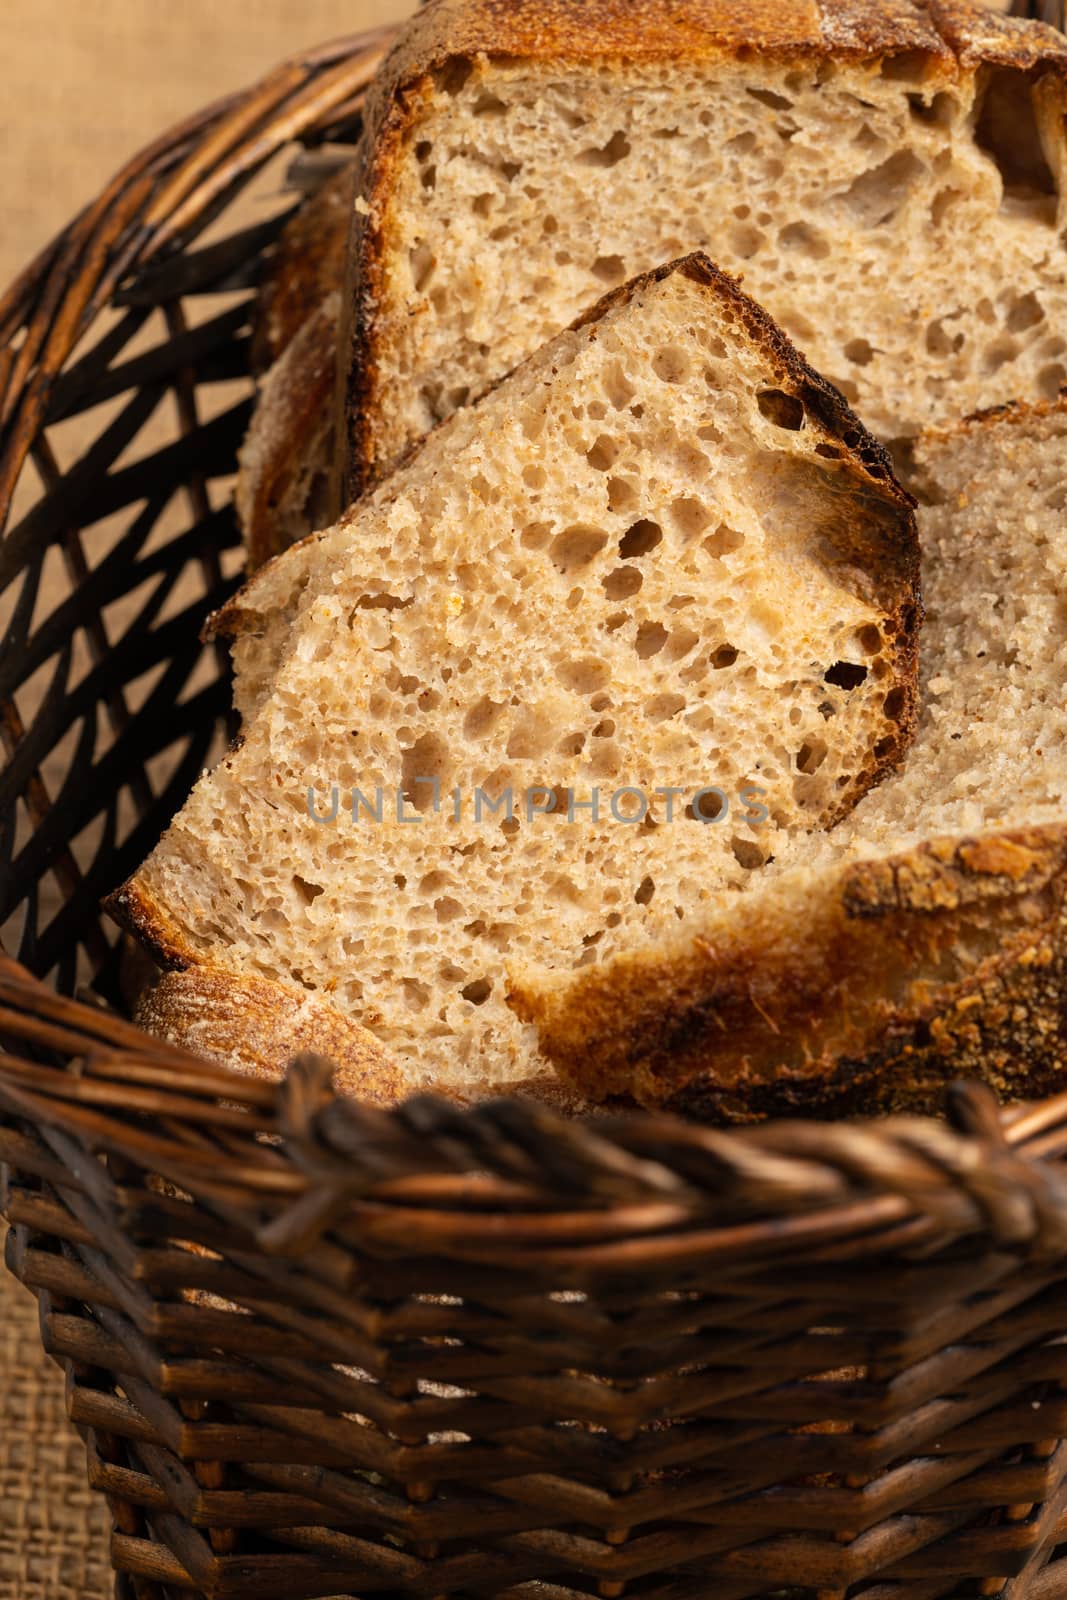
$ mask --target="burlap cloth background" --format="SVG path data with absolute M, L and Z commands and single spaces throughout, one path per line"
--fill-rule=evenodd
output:
M 0 192 L 4 197 L 4 225 L 0 235 L 0 284 L 5 285 L 20 267 L 97 192 L 128 155 L 186 112 L 255 77 L 297 48 L 405 15 L 415 0 L 185 0 L 171 7 L 148 0 L 35 0 L 32 5 L 5 4 L 5 135 L 0 141 Z M 66 1423 L 61 1375 L 41 1354 L 34 1302 L 0 1266 L 0 1600 L 103 1600 L 111 1594 L 107 1510 L 87 1490 L 81 1442 Z

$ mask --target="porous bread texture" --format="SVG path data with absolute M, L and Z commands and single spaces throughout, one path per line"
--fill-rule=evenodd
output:
M 1067 614 L 1067 405 L 1014 407 L 921 440 L 915 465 L 927 502 L 920 510 L 925 604 L 919 729 L 906 763 L 829 835 L 782 842 L 743 903 L 723 903 L 658 948 L 646 945 L 572 983 L 553 973 L 518 973 L 512 995 L 524 1017 L 539 1022 L 543 1049 L 570 1082 L 595 1099 L 619 1093 L 708 1115 L 749 1116 L 764 1110 L 870 1110 L 939 1104 L 946 1078 L 976 1072 L 1007 1093 L 1044 1093 L 1061 1084 L 1067 1061 Z
M 247 571 L 252 572 L 309 533 L 334 521 L 333 462 L 335 451 L 334 403 L 337 341 L 341 296 L 335 289 L 305 321 L 263 378 L 250 426 L 238 454 L 235 506 L 245 545 Z
M 113 905 L 172 966 L 208 964 L 305 986 L 368 1027 L 419 1082 L 486 1091 L 540 1072 L 534 1037 L 505 1005 L 504 965 L 517 954 L 570 969 L 627 946 L 642 929 L 666 929 L 751 872 L 777 830 L 826 825 L 899 757 L 912 727 L 918 560 L 911 504 L 853 414 L 794 354 L 759 310 L 705 260 L 691 257 L 627 286 L 484 398 L 438 429 L 409 464 L 332 529 L 268 564 L 230 606 L 246 729 L 241 745 L 195 791 L 166 837 Z M 306 796 L 328 812 L 331 789 L 386 795 L 380 820 L 311 821 Z M 586 804 L 595 785 L 603 791 L 602 815 L 529 815 L 523 795 L 539 784 Z M 730 796 L 728 825 L 712 826 L 682 812 L 686 799 L 710 783 Z M 651 805 L 641 826 L 614 820 L 608 797 L 624 785 L 640 789 Z M 745 822 L 744 784 L 759 784 L 772 817 L 764 830 Z M 510 787 L 516 811 L 473 815 L 479 789 L 496 801 Z M 673 823 L 656 789 L 682 787 Z M 419 823 L 401 823 L 393 800 L 399 789 Z
M 700 248 L 743 282 L 820 371 L 841 388 L 876 435 L 891 442 L 997 401 L 1055 395 L 1067 378 L 1067 261 L 1062 194 L 1067 46 L 1052 30 L 993 17 L 975 5 L 835 4 L 788 0 L 748 9 L 707 0 L 640 7 L 640 27 L 621 4 L 578 8 L 569 0 L 502 8 L 481 0 L 437 0 L 416 17 L 386 67 L 368 118 L 349 298 L 349 474 L 352 493 L 376 479 L 409 445 L 571 320 L 594 295 L 669 256 Z

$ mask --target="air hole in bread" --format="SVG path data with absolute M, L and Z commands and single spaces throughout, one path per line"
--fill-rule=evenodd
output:
M 584 525 L 576 525 L 564 530 L 553 539 L 550 549 L 551 560 L 561 574 L 567 576 L 588 566 L 603 549 L 608 541 L 608 534 L 602 529 Z
M 839 448 L 824 442 L 821 442 L 815 446 L 815 453 L 827 459 L 835 460 L 841 458 L 842 452 Z
M 669 513 L 670 520 L 683 539 L 687 541 L 694 539 L 702 533 L 712 520 L 712 514 L 700 499 L 693 497 L 681 497 L 672 502 Z
M 431 993 L 427 985 L 417 980 L 405 979 L 402 983 L 402 991 L 405 1004 L 411 1011 L 419 1011 L 424 1009 L 429 1002 Z
M 710 657 L 710 664 L 716 670 L 722 670 L 732 667 L 737 661 L 739 652 L 733 645 L 727 643 L 717 648 Z
M 502 704 L 495 702 L 487 696 L 482 696 L 466 713 L 463 725 L 464 737 L 472 739 L 483 739 L 488 737 L 497 725 L 504 708 Z
M 631 511 L 638 504 L 638 489 L 636 483 L 626 477 L 614 476 L 609 479 L 607 484 L 609 509 L 614 513 L 621 514 Z
M 960 109 L 954 95 L 941 91 L 928 100 L 921 92 L 908 93 L 907 100 L 911 114 L 917 121 L 931 126 L 950 127 Z
M 802 401 L 797 397 L 779 389 L 767 389 L 757 392 L 757 403 L 761 414 L 776 426 L 792 431 L 798 431 L 803 427 L 805 414 Z
M 1041 369 L 1038 375 L 1038 385 L 1041 395 L 1047 399 L 1056 399 L 1067 383 L 1067 369 L 1061 364 L 1052 364 Z
M 811 775 L 819 770 L 826 758 L 829 748 L 827 742 L 821 738 L 817 737 L 806 740 L 797 751 L 796 762 L 797 770 L 804 775 Z
M 362 610 L 382 610 L 391 611 L 404 609 L 413 605 L 412 597 L 403 598 L 386 592 L 376 592 L 362 595 L 356 603 L 353 614 L 353 620 L 355 611 Z
M 777 110 L 787 110 L 792 108 L 793 101 L 785 96 L 766 89 L 747 87 L 745 93 L 769 108 Z
M 425 813 L 433 809 L 435 801 L 435 784 L 442 786 L 446 783 L 450 769 L 448 744 L 437 734 L 431 731 L 420 736 L 411 746 L 401 751 L 401 792 L 414 811 Z
M 830 666 L 824 674 L 824 681 L 846 690 L 853 690 L 862 684 L 868 676 L 868 667 L 862 664 L 845 661 L 837 661 Z
M 882 647 L 883 641 L 881 632 L 877 626 L 870 624 L 859 629 L 856 634 L 857 643 L 867 654 L 874 655 L 878 653 Z
M 729 805 L 728 798 L 722 791 L 712 788 L 702 792 L 686 806 L 684 814 L 687 819 L 707 823 L 715 823 L 724 818 L 728 811 Z
M 655 885 L 653 879 L 647 875 L 642 881 L 635 892 L 634 899 L 637 904 L 646 905 L 652 901 L 655 890 Z
M 749 260 L 757 254 L 766 242 L 766 238 L 760 229 L 751 224 L 738 224 L 729 229 L 729 242 L 732 253 L 741 260 Z
M 983 362 L 984 371 L 988 374 L 996 373 L 1005 364 L 1015 361 L 1020 352 L 1020 345 L 1010 334 L 1000 334 L 987 348 Z
M 830 245 L 822 234 L 810 224 L 805 222 L 797 222 L 788 225 L 780 230 L 777 237 L 779 247 L 817 260 L 825 259 L 830 253 Z
M 608 600 L 620 600 L 628 598 L 635 594 L 642 588 L 643 576 L 638 568 L 631 566 L 624 566 L 615 569 L 600 581 Z
M 950 335 L 945 325 L 945 319 L 936 318 L 927 326 L 925 337 L 926 347 L 930 354 L 939 358 L 944 358 L 961 351 L 965 343 L 965 335 L 961 330 Z
M 671 632 L 666 644 L 664 653 L 666 660 L 674 662 L 684 659 L 699 642 L 700 635 L 694 630 L 686 628 L 678 628 Z
M 887 693 L 883 702 L 883 708 L 887 717 L 893 719 L 899 717 L 904 710 L 907 700 L 907 695 L 898 685 Z
M 543 548 L 549 541 L 551 534 L 551 525 L 543 522 L 533 522 L 524 527 L 520 534 L 520 543 L 523 548 L 535 550 Z
M 579 165 L 596 168 L 607 168 L 614 167 L 630 153 L 631 149 L 630 141 L 622 130 L 617 130 L 603 147 L 588 149 L 579 153 L 576 159 Z
M 480 978 L 469 983 L 460 989 L 461 997 L 474 1005 L 482 1005 L 489 997 L 492 991 L 492 981 L 486 978 Z
M 293 886 L 302 902 L 306 905 L 312 904 L 324 891 L 322 887 L 310 882 L 297 874 L 293 876 Z
M 409 257 L 413 286 L 416 292 L 421 293 L 430 283 L 437 264 L 435 254 L 425 242 L 420 242 L 410 250 Z
M 1032 291 L 1024 296 L 1016 298 L 1011 302 L 1005 324 L 1008 331 L 1012 333 L 1020 333 L 1035 327 L 1044 320 L 1045 312 L 1037 295 Z
M 645 703 L 644 711 L 649 720 L 654 723 L 659 723 L 675 716 L 686 707 L 686 698 L 680 694 L 667 692 L 652 697 Z
M 620 362 L 615 361 L 606 368 L 602 380 L 605 397 L 616 410 L 623 410 L 635 399 L 636 391 L 625 374 Z
M 925 81 L 933 63 L 931 56 L 927 52 L 919 50 L 905 50 L 884 56 L 880 69 L 881 76 L 886 80 L 920 84 Z
M 647 659 L 657 654 L 662 650 L 668 639 L 668 631 L 660 622 L 646 621 L 640 624 L 635 641 L 635 649 L 639 659 Z
M 594 261 L 591 269 L 592 275 L 601 281 L 609 285 L 617 285 L 625 280 L 625 264 L 620 254 L 598 256 Z
M 719 559 L 740 549 L 746 543 L 744 534 L 724 524 L 720 524 L 718 528 L 704 539 L 703 548 L 712 558 Z
M 628 560 L 642 557 L 654 550 L 663 540 L 662 528 L 656 523 L 648 519 L 642 519 L 631 526 L 619 541 L 619 554 L 624 560 Z
M 739 865 L 745 870 L 755 870 L 763 866 L 766 858 L 763 850 L 755 841 L 736 836 L 731 839 L 731 850 Z
M 871 346 L 866 339 L 861 337 L 850 340 L 844 347 L 844 353 L 847 359 L 856 365 L 865 366 L 869 364 L 872 359 L 874 352 Z
M 498 96 L 487 91 L 480 95 L 473 105 L 473 112 L 476 117 L 493 117 L 501 115 L 507 110 L 507 103 Z
M 613 736 L 616 730 L 616 724 L 614 720 L 610 719 L 603 719 L 595 725 L 592 731 L 593 738 L 604 738 Z
M 1054 208 L 1041 206 L 1041 198 L 1056 195 L 1055 180 L 1044 151 L 1036 116 L 1030 80 L 1026 74 L 1011 68 L 990 68 L 975 125 L 975 144 L 995 164 L 1001 180 L 1004 204 L 1010 206 L 1021 203 L 1050 222 L 1055 220 Z
M 443 924 L 456 920 L 463 912 L 464 908 L 461 902 L 450 896 L 443 896 L 434 901 L 434 910 L 437 922 Z
M 599 471 L 606 471 L 614 464 L 620 453 L 620 447 L 617 441 L 607 435 L 602 434 L 597 439 L 587 453 L 589 464 Z
M 838 197 L 843 209 L 859 226 L 871 228 L 882 225 L 890 220 L 905 201 L 917 183 L 928 171 L 926 165 L 911 151 L 901 150 L 858 176 Z

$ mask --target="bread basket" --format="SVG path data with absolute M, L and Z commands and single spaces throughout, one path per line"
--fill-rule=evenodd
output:
M 328 170 L 333 147 L 357 137 L 361 95 L 389 37 L 384 30 L 303 56 L 157 140 L 29 267 L 0 304 L 1 722 L 7 761 L 0 783 L 0 1141 L 9 1266 L 39 1301 L 43 1345 L 67 1372 L 69 1414 L 85 1438 L 91 1483 L 108 1497 L 119 1595 L 144 1597 L 493 1596 L 508 1600 L 729 1600 L 782 1594 L 801 1600 L 1055 1599 L 1067 1583 L 1067 1097 L 1003 1113 L 966 1085 L 951 1094 L 947 1120 L 901 1119 L 863 1126 L 778 1123 L 726 1133 L 636 1113 L 568 1123 L 546 1109 L 503 1100 L 465 1111 L 426 1097 L 387 1113 L 333 1097 L 328 1063 L 302 1057 L 279 1087 L 240 1077 L 151 1039 L 122 1018 L 120 944 L 98 901 L 142 859 L 227 731 L 227 662 L 198 640 L 202 618 L 232 590 L 239 567 L 229 485 L 249 409 L 248 322 L 258 271 L 286 215 L 278 199 L 264 210 L 268 163 L 299 139 L 305 174 Z

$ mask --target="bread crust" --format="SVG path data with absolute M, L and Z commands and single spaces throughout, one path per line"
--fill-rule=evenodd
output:
M 287 536 L 286 499 L 304 487 L 304 501 L 290 515 L 305 513 L 313 525 L 333 520 L 338 508 L 326 502 L 321 518 L 313 510 L 314 482 L 303 483 L 324 470 L 328 481 L 332 454 L 331 420 L 336 378 L 337 341 L 340 300 L 336 290 L 312 311 L 266 374 L 247 435 L 240 449 L 235 501 L 245 543 L 247 571 L 253 572 L 294 542 Z
M 360 202 L 352 214 L 337 390 L 337 492 L 343 505 L 370 487 L 390 463 L 381 461 L 375 420 L 381 411 L 377 320 L 389 250 L 389 202 L 405 142 L 440 81 L 475 58 L 517 58 L 561 64 L 679 61 L 704 62 L 754 55 L 784 60 L 809 58 L 839 60 L 918 56 L 928 77 L 950 80 L 987 64 L 1035 71 L 1045 67 L 1067 74 L 1067 40 L 1050 26 L 1001 16 L 970 0 L 753 0 L 742 8 L 733 0 L 644 0 L 639 7 L 626 0 L 508 0 L 429 0 L 401 33 L 369 94 L 353 183 Z
M 619 959 L 602 969 L 590 968 L 565 991 L 537 989 L 520 978 L 508 996 L 521 1017 L 539 1027 L 541 1048 L 566 1081 L 598 1100 L 619 1095 L 702 1119 L 748 1121 L 771 1115 L 834 1116 L 905 1109 L 937 1111 L 948 1080 L 962 1075 L 983 1078 L 1008 1097 L 1049 1092 L 1067 1065 L 1067 827 L 1066 823 L 926 842 L 893 858 L 849 864 L 767 925 L 743 930 L 744 902 L 738 903 L 735 934 L 717 944 L 698 936 L 681 945 Z M 962 942 L 976 953 L 971 966 L 957 960 Z
M 318 995 L 265 978 L 202 966 L 190 970 L 165 973 L 140 996 L 134 1019 L 149 1032 L 253 1076 L 280 1081 L 291 1058 L 307 1051 L 322 1055 L 336 1065 L 335 1084 L 338 1091 L 372 1104 L 391 1105 L 402 1099 L 408 1084 L 395 1058 L 376 1037 Z
M 281 234 L 273 252 L 257 299 L 252 338 L 253 369 L 261 373 L 275 363 L 327 297 L 339 291 L 343 280 L 351 211 L 354 197 L 355 155 L 300 206 Z

